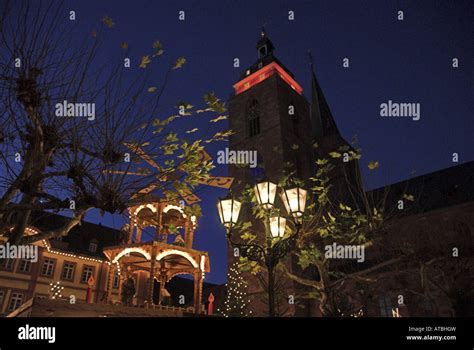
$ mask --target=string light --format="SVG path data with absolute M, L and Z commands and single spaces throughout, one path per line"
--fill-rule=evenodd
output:
M 55 283 L 50 283 L 50 298 L 52 299 L 61 298 L 62 296 L 62 292 L 64 289 L 64 287 L 62 286 L 60 281 L 59 281 Z
M 237 263 L 234 263 L 229 270 L 228 279 L 228 283 L 225 284 L 227 290 L 227 294 L 223 310 L 218 309 L 217 311 L 221 313 L 224 317 L 243 316 L 241 317 L 250 316 L 252 313 L 252 311 L 247 311 L 250 301 L 247 297 L 247 283 L 244 279 L 237 267 Z
M 82 260 L 95 262 L 100 263 L 105 263 L 105 261 L 100 259 L 83 256 L 64 252 L 53 249 L 51 247 L 47 241 L 43 239 L 43 244 L 45 245 L 48 252 L 54 254 L 69 257 L 80 259 Z

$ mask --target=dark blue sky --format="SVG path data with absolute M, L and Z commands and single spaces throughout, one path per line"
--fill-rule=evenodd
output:
M 460 163 L 474 159 L 473 84 L 473 63 L 474 4 L 471 0 L 445 1 L 340 1 L 336 0 L 320 1 L 168 1 L 146 0 L 123 1 L 72 0 L 65 3 L 76 12 L 78 23 L 94 23 L 107 14 L 117 23 L 110 31 L 107 44 L 111 60 L 121 40 L 129 42 L 136 65 L 140 56 L 150 50 L 151 43 L 158 38 L 165 48 L 165 61 L 184 56 L 187 60 L 185 66 L 174 74 L 161 103 L 163 114 L 172 115 L 177 101 L 186 100 L 197 106 L 203 94 L 211 90 L 227 101 L 241 70 L 256 60 L 255 46 L 262 24 L 266 23 L 267 32 L 276 47 L 275 55 L 292 71 L 308 97 L 310 90 L 310 78 L 306 50 L 312 50 L 318 78 L 342 134 L 350 141 L 355 134 L 363 154 L 361 164 L 367 188 L 374 188 L 409 178 L 413 169 L 419 175 L 452 166 L 451 156 L 454 151 L 460 154 Z M 223 191 L 203 187 L 198 194 L 202 198 L 203 214 L 195 241 L 196 249 L 209 251 L 212 271 L 206 281 L 221 283 L 226 280 L 226 244 L 223 230 L 218 222 L 215 206 L 217 198 Z M 384 119 L 379 116 L 379 105 L 388 101 L 421 103 L 421 121 L 402 118 Z M 121 218 L 107 216 L 103 219 L 93 213 L 88 219 L 119 228 L 123 222 Z M 367 162 L 378 160 L 381 168 L 374 172 L 367 171 Z M 220 142 L 209 149 L 211 156 L 228 145 Z M 350 59 L 350 69 L 342 68 L 342 60 L 345 56 Z M 186 21 L 178 21 L 178 10 L 186 11 Z M 453 56 L 459 59 L 459 68 L 453 69 L 451 65 Z M 404 21 L 397 21 L 397 10 L 404 10 Z M 295 11 L 295 21 L 288 21 L 289 10 Z M 240 58 L 241 68 L 233 68 L 233 60 Z M 213 173 L 224 175 L 226 168 L 216 168 Z

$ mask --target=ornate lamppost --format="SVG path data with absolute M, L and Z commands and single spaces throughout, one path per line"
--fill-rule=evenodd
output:
M 238 248 L 242 256 L 266 266 L 268 275 L 268 312 L 270 317 L 275 317 L 275 293 L 274 289 L 275 281 L 275 268 L 281 259 L 294 249 L 296 238 L 298 237 L 302 222 L 302 218 L 305 208 L 306 203 L 307 191 L 299 187 L 287 189 L 281 189 L 280 196 L 288 214 L 290 220 L 294 223 L 295 229 L 291 235 L 285 235 L 286 223 L 287 219 L 281 216 L 274 206 L 275 197 L 279 186 L 266 179 L 254 185 L 254 190 L 258 205 L 263 208 L 265 214 L 262 219 L 265 229 L 265 238 L 261 244 L 253 243 L 242 243 L 238 242 L 233 239 L 232 230 L 237 223 L 242 203 L 232 198 L 231 195 L 218 201 L 217 206 L 221 223 L 225 226 L 227 238 L 233 248 Z

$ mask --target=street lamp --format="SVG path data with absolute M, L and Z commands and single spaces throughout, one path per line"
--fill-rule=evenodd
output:
M 217 207 L 221 223 L 229 230 L 233 229 L 232 228 L 237 222 L 241 206 L 241 202 L 235 200 L 230 196 L 218 200 Z
M 259 205 L 263 206 L 264 209 L 272 209 L 277 190 L 277 185 L 266 179 L 254 185 L 254 191 Z
M 285 236 L 285 231 L 287 219 L 279 215 L 275 215 L 273 208 L 277 189 L 277 185 L 267 180 L 264 180 L 254 186 L 257 203 L 265 209 L 263 215 L 256 216 L 263 221 L 265 229 L 265 239 L 258 239 L 250 243 L 241 240 L 233 241 L 232 229 L 237 223 L 238 215 L 241 208 L 241 203 L 230 198 L 220 199 L 217 205 L 221 222 L 227 228 L 227 238 L 230 244 L 234 248 L 238 248 L 241 256 L 251 261 L 265 265 L 268 279 L 266 286 L 268 297 L 268 313 L 270 317 L 275 316 L 275 268 L 278 264 L 287 254 L 293 250 L 302 225 L 301 219 L 305 209 L 307 191 L 301 188 L 297 187 L 287 190 L 282 190 L 282 199 L 292 222 L 294 223 L 295 229 L 292 234 Z
M 282 200 L 288 213 L 296 219 L 302 216 L 304 212 L 306 203 L 307 191 L 299 187 L 288 189 L 284 189 L 281 195 Z
M 275 238 L 279 238 L 284 236 L 286 225 L 286 220 L 285 218 L 280 216 L 281 215 L 277 215 L 269 218 L 270 228 L 271 233 L 274 239 Z

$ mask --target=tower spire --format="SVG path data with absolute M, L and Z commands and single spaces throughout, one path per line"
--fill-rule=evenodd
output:
M 316 77 L 313 59 L 311 52 L 308 49 L 308 54 L 312 78 L 311 114 L 311 118 L 313 126 L 313 132 L 317 141 L 320 141 L 323 137 L 336 134 L 339 135 L 339 131 L 333 117 L 328 104 Z
M 258 53 L 259 58 L 263 58 L 265 57 L 273 54 L 274 47 L 273 44 L 269 38 L 268 38 L 265 27 L 265 22 L 262 26 L 261 35 L 261 37 L 257 43 L 257 46 L 256 46 Z

